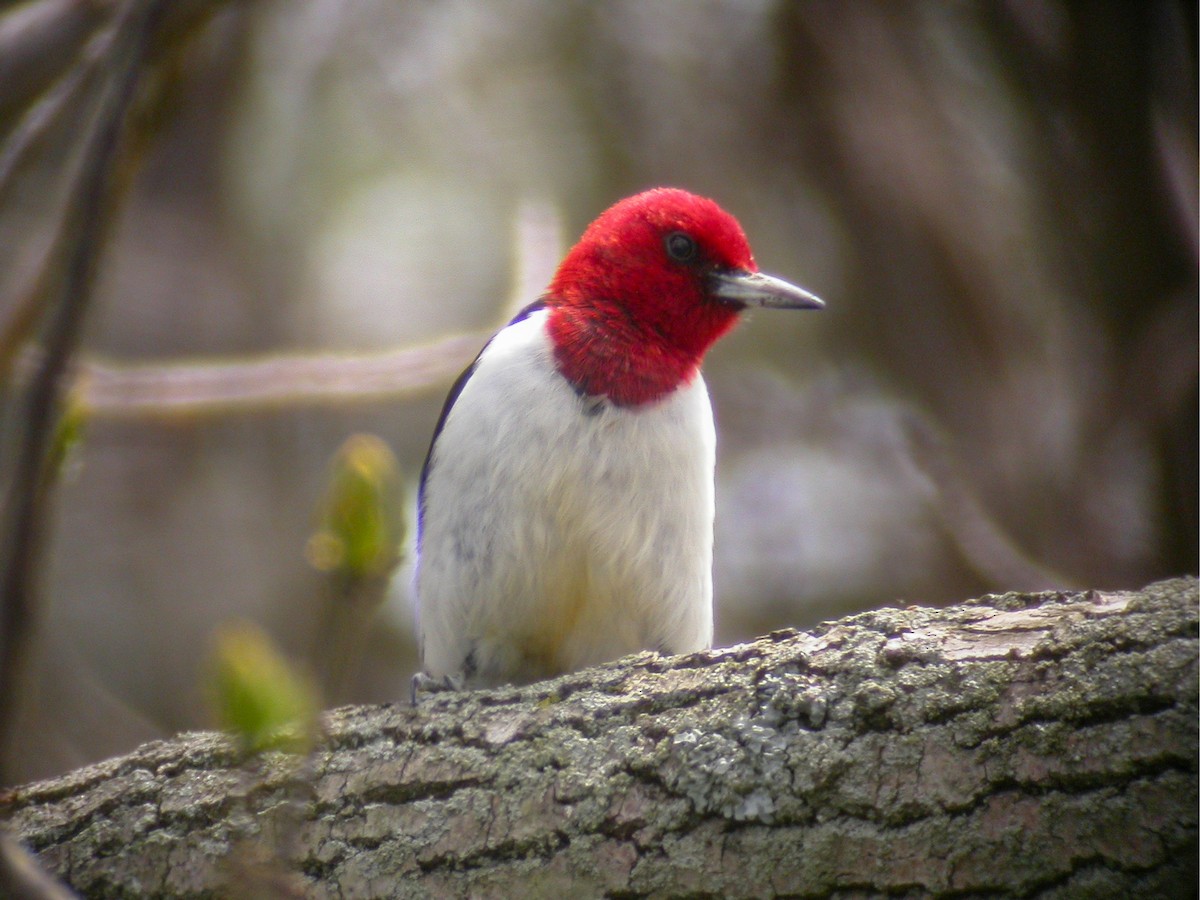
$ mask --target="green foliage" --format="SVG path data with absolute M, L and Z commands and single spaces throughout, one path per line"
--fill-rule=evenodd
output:
M 76 458 L 82 445 L 88 417 L 88 412 L 78 391 L 70 391 L 65 396 L 61 416 L 57 422 L 49 450 L 48 464 L 46 471 L 53 477 L 62 477 Z
M 308 678 L 296 672 L 276 649 L 268 635 L 251 622 L 227 623 L 216 635 L 211 678 L 211 693 L 221 727 L 234 735 L 249 753 L 272 749 L 304 754 L 311 748 L 316 732 L 316 716 L 319 704 L 315 688 Z
M 347 439 L 335 456 L 326 495 L 321 508 L 318 528 L 308 542 L 306 556 L 315 569 L 357 580 L 387 576 L 400 561 L 406 526 L 403 510 L 403 491 L 397 461 L 387 445 L 375 435 L 357 434 Z

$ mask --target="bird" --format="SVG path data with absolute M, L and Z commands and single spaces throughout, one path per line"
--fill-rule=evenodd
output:
M 494 335 L 453 385 L 438 418 L 419 480 L 416 591 L 422 670 L 414 679 L 414 691 L 526 684 L 646 650 L 674 656 L 712 646 L 715 431 L 711 404 L 700 368 L 706 352 L 749 308 L 822 309 L 823 300 L 783 279 L 760 273 L 742 227 L 714 201 L 678 188 L 654 188 L 619 201 L 600 214 L 563 258 L 546 291 Z

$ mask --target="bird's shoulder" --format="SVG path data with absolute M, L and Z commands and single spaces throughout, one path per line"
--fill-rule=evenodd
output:
M 510 321 L 487 341 L 473 360 L 460 374 L 452 385 L 440 411 L 422 467 L 418 487 L 418 534 L 420 530 L 420 521 L 423 517 L 425 489 L 434 448 L 449 416 L 467 384 L 477 371 L 484 356 L 501 345 L 506 345 L 522 341 L 528 342 L 531 336 L 537 338 L 537 332 L 517 327 L 539 324 L 545 314 L 546 302 L 544 298 L 540 298 L 521 309 Z

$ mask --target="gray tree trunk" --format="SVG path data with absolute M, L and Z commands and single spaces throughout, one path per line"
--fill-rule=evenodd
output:
M 247 762 L 217 733 L 188 734 L 12 793 L 0 801 L 0 812 L 45 865 L 86 896 L 542 897 L 980 895 L 1083 897 L 1193 897 L 1197 878 L 1197 581 L 1188 577 L 1133 592 L 990 596 L 948 609 L 883 609 L 823 625 L 812 633 L 779 632 L 749 644 L 675 659 L 646 654 L 529 687 L 434 696 L 415 709 L 399 706 L 345 708 L 328 714 L 325 743 L 302 764 L 272 754 Z

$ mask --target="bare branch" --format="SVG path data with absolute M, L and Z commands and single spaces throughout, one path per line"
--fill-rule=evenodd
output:
M 211 415 L 275 408 L 373 401 L 403 397 L 446 382 L 464 368 L 487 338 L 482 332 L 448 337 L 436 343 L 375 354 L 351 355 L 325 354 L 189 364 L 108 365 L 95 362 L 83 363 L 78 370 L 78 397 L 90 416 L 114 419 Z
M 0 762 L 8 746 L 23 659 L 25 636 L 34 612 L 33 591 L 50 478 L 45 463 L 56 421 L 61 391 L 60 378 L 75 345 L 91 295 L 94 274 L 103 245 L 114 184 L 114 175 L 127 112 L 133 100 L 146 44 L 146 33 L 152 28 L 162 2 L 129 2 L 122 11 L 121 38 L 115 47 L 110 69 L 95 118 L 95 126 L 86 139 L 78 181 L 61 235 L 61 266 L 49 284 L 45 350 L 30 385 L 21 444 L 3 512 L 3 562 L 0 571 Z

